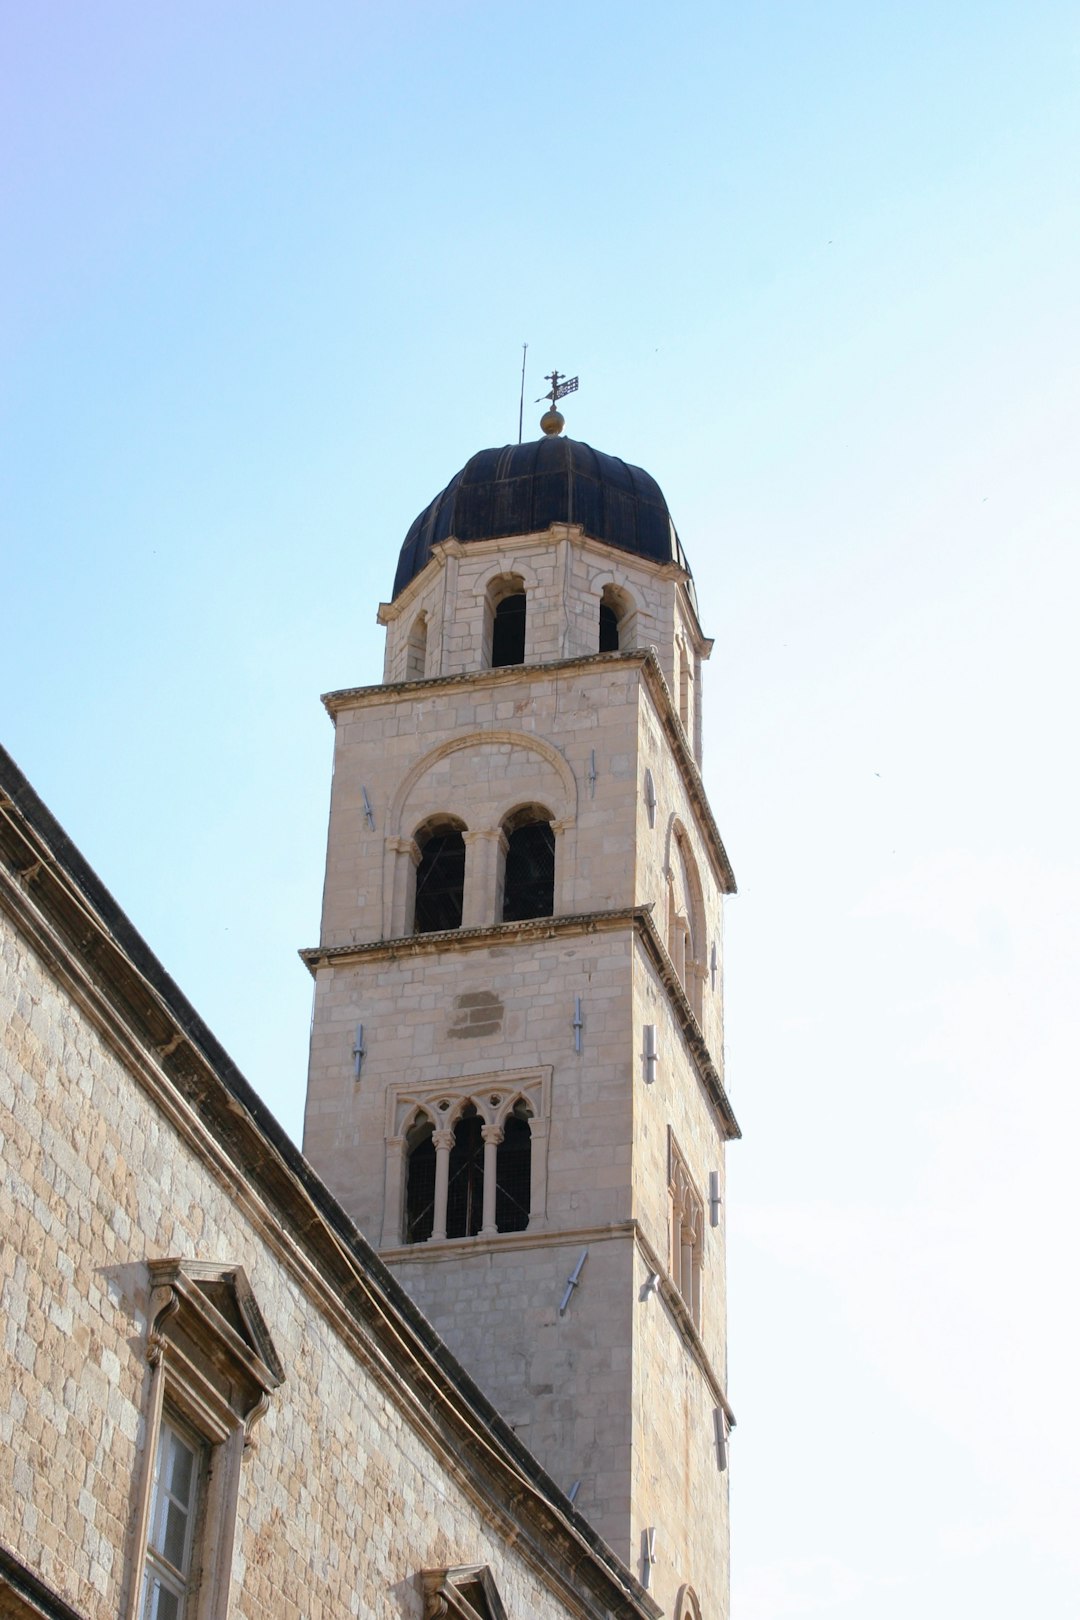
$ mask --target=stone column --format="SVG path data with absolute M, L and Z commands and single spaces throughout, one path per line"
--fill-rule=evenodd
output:
M 501 886 L 499 875 L 508 844 L 500 827 L 463 832 L 466 849 L 466 860 L 462 928 L 483 927 L 501 921 Z
M 413 839 L 392 837 L 386 840 L 387 866 L 384 882 L 384 905 L 383 938 L 396 938 L 412 932 L 415 897 L 415 874 L 421 858 L 420 848 Z
M 550 824 L 554 840 L 553 858 L 554 866 L 553 916 L 572 914 L 574 910 L 575 883 L 576 873 L 573 868 L 574 817 L 553 820 Z
M 447 1213 L 449 1170 L 449 1159 L 454 1140 L 453 1130 L 439 1130 L 434 1133 L 432 1139 L 436 1155 L 432 1240 L 446 1239 L 447 1234 Z
M 484 1144 L 484 1169 L 482 1223 L 479 1236 L 493 1236 L 497 1231 L 496 1218 L 496 1181 L 497 1149 L 504 1136 L 503 1128 L 496 1125 L 485 1125 L 482 1129 L 481 1133 Z

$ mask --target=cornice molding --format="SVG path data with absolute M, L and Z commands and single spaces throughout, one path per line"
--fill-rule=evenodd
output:
M 298 953 L 314 976 L 323 968 L 340 964 L 395 961 L 403 958 L 532 942 L 540 939 L 634 929 L 666 991 L 693 1066 L 720 1121 L 726 1139 L 739 1139 L 742 1134 L 725 1091 L 721 1071 L 714 1059 L 675 968 L 652 919 L 653 904 L 640 906 L 566 916 L 555 916 L 467 929 L 447 930 L 355 944 L 305 948 Z
M 340 713 L 373 706 L 398 697 L 508 685 L 611 665 L 641 669 L 658 718 L 679 767 L 720 892 L 731 894 L 738 892 L 735 876 L 710 806 L 702 778 L 656 653 L 649 647 L 529 664 L 469 671 L 424 680 L 370 685 L 325 693 L 321 700 L 335 724 Z

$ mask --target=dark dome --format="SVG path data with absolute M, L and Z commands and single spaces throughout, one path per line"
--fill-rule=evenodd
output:
M 650 474 L 580 442 L 561 437 L 547 437 L 540 440 L 478 452 L 414 521 L 403 543 L 392 593 L 396 597 L 427 565 L 433 546 L 453 536 L 461 543 L 542 532 L 553 523 L 579 523 L 588 537 L 658 563 L 674 560 L 686 566 L 663 494 Z

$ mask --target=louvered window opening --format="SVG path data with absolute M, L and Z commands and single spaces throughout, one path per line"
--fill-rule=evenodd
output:
M 433 834 L 425 841 L 416 874 L 416 893 L 414 919 L 414 933 L 423 933 L 460 928 L 462 920 L 465 856 L 465 844 L 460 830 Z
M 599 611 L 599 652 L 619 651 L 619 629 L 617 615 L 610 605 L 602 602 Z
M 502 598 L 496 605 L 493 618 L 492 667 L 500 667 L 523 664 L 525 660 L 526 600 L 525 593 L 516 593 Z
M 514 829 L 509 836 L 505 863 L 503 921 L 511 922 L 552 915 L 554 908 L 554 831 L 547 822 L 536 822 Z

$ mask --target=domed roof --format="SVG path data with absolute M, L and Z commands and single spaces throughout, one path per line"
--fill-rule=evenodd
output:
M 648 473 L 580 442 L 555 436 L 521 444 L 479 451 L 414 521 L 402 546 L 393 591 L 395 598 L 426 566 L 434 546 L 452 536 L 462 543 L 542 532 L 553 523 L 580 524 L 586 536 L 658 563 L 674 560 L 687 566 L 661 489 Z

